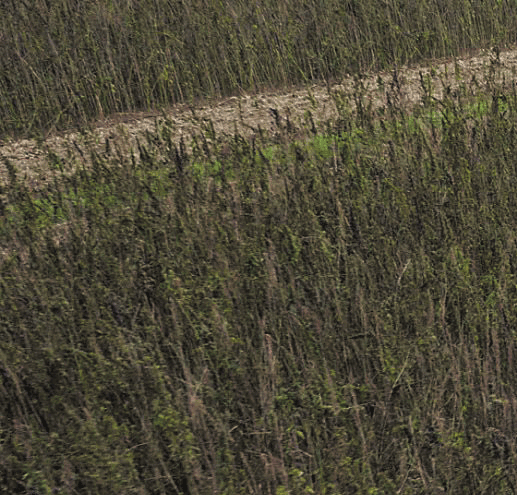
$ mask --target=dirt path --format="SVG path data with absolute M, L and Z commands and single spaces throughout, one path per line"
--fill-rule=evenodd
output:
M 183 105 L 171 108 L 166 114 L 174 129 L 178 142 L 183 137 L 187 143 L 194 134 L 199 132 L 208 121 L 212 121 L 217 134 L 238 132 L 243 135 L 250 135 L 258 131 L 259 127 L 265 131 L 274 125 L 274 114 L 270 109 L 275 109 L 282 118 L 288 117 L 296 125 L 303 121 L 308 110 L 316 124 L 334 119 L 338 116 L 334 95 L 349 95 L 354 85 L 353 77 L 344 79 L 340 84 L 329 87 L 325 85 L 229 98 L 212 103 L 190 107 Z M 155 129 L 156 121 L 162 114 L 119 114 L 97 123 L 93 131 L 83 134 L 72 132 L 52 136 L 42 143 L 38 143 L 34 140 L 21 140 L 0 145 L 0 184 L 7 182 L 7 172 L 4 157 L 16 166 L 21 177 L 26 176 L 31 184 L 37 188 L 54 174 L 48 164 L 48 148 L 61 157 L 68 157 L 66 162 L 86 163 L 87 149 L 93 145 L 101 152 L 107 140 L 127 151 L 136 145 L 136 139 Z M 458 86 L 462 80 L 469 85 L 474 75 L 481 88 L 486 82 L 489 66 L 497 67 L 499 77 L 504 76 L 507 81 L 514 80 L 517 69 L 517 49 L 500 53 L 499 58 L 492 52 L 455 60 L 437 61 L 432 65 L 400 69 L 397 74 L 401 89 L 400 94 L 401 104 L 410 105 L 418 103 L 422 96 L 420 73 L 431 75 L 434 87 L 434 96 L 440 98 L 444 81 L 453 88 Z M 393 72 L 366 75 L 363 81 L 367 95 L 375 106 L 386 103 L 386 89 L 393 81 Z

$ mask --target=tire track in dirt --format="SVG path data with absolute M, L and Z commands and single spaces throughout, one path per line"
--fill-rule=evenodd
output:
M 93 149 L 102 154 L 108 141 L 123 153 L 137 152 L 137 139 L 144 142 L 146 132 L 153 132 L 159 119 L 164 116 L 172 127 L 177 143 L 183 138 L 187 143 L 211 121 L 217 135 L 238 133 L 246 137 L 274 127 L 274 109 L 282 119 L 288 118 L 295 126 L 307 125 L 308 112 L 316 125 L 338 118 L 337 100 L 354 109 L 353 90 L 357 80 L 350 76 L 332 86 L 314 85 L 307 88 L 275 91 L 229 98 L 192 106 L 180 105 L 171 108 L 163 113 L 139 113 L 114 115 L 95 124 L 92 130 L 85 133 L 69 132 L 52 135 L 42 142 L 26 139 L 0 144 L 0 185 L 6 185 L 8 175 L 5 159 L 15 166 L 20 177 L 26 177 L 30 188 L 39 189 L 57 173 L 49 164 L 49 150 L 73 167 L 88 165 L 89 150 Z M 365 97 L 375 108 L 386 104 L 390 86 L 397 85 L 398 105 L 407 106 L 418 104 L 422 97 L 421 75 L 429 76 L 433 84 L 433 96 L 441 98 L 444 87 L 456 88 L 463 82 L 468 85 L 475 78 L 478 88 L 484 87 L 495 74 L 500 82 L 504 78 L 507 82 L 515 80 L 517 68 L 517 49 L 499 53 L 486 52 L 470 57 L 437 61 L 422 66 L 401 68 L 394 72 L 384 72 L 365 75 L 360 79 Z

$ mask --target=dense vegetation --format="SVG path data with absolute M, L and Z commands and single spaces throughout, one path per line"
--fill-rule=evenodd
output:
M 300 124 L 277 118 L 275 132 L 217 137 L 210 126 L 189 143 L 176 144 L 173 125 L 163 118 L 129 156 L 108 143 L 103 153 L 90 149 L 91 168 L 50 151 L 49 166 L 63 172 L 53 183 L 34 189 L 5 157 L 8 174 L 0 187 L 0 494 L 236 494 L 515 493 L 517 487 L 516 419 L 517 359 L 517 88 L 512 81 L 499 82 L 497 57 L 483 77 L 464 81 L 453 91 L 444 77 L 444 98 L 436 99 L 431 78 L 422 77 L 421 100 L 413 109 L 400 105 L 401 80 L 381 88 L 387 103 L 374 109 L 359 76 L 352 92 L 334 97 L 341 118 L 315 127 L 309 114 Z M 39 2 L 0 5 L 1 132 L 37 132 L 74 123 L 81 125 L 104 112 L 165 105 L 180 100 L 314 78 L 330 78 L 349 71 L 460 53 L 482 43 L 506 44 L 516 36 L 515 8 L 505 1 L 343 2 L 278 2 L 249 4 L 234 2 Z
M 437 57 L 448 57 L 487 47 L 504 47 L 517 41 L 517 9 L 513 0 L 317 0 L 263 0 L 259 2 L 242 0 L 54 0 L 2 1 L 0 10 L 0 134 L 38 134 L 88 122 L 114 112 L 164 107 L 179 102 L 190 102 L 193 98 L 226 95 L 244 90 L 335 78 L 360 70 L 389 68 L 393 63 L 404 64 Z
M 474 97 L 469 84 L 437 101 L 432 98 L 429 81 L 422 79 L 422 103 L 410 112 L 397 106 L 397 84 L 391 85 L 389 104 L 375 111 L 367 106 L 359 79 L 354 93 L 358 110 L 352 114 L 341 100 L 341 120 L 318 130 L 309 125 L 278 127 L 276 134 L 219 139 L 210 132 L 196 137 L 191 146 L 173 144 L 171 126 L 163 120 L 134 156 L 121 156 L 115 148 L 92 156 L 93 167 L 64 175 L 44 190 L 31 191 L 9 163 L 10 185 L 2 191 L 0 293 L 0 493 L 127 494 L 198 494 L 491 493 L 513 493 L 517 484 L 514 428 L 516 415 L 517 231 L 517 94 L 514 86 L 478 88 Z

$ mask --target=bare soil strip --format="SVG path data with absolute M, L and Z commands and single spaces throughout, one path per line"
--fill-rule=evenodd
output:
M 275 91 L 229 98 L 218 101 L 191 106 L 183 105 L 174 107 L 163 113 L 140 113 L 115 115 L 103 121 L 97 122 L 93 130 L 86 133 L 70 132 L 50 136 L 43 143 L 26 139 L 0 144 L 0 184 L 7 182 L 6 158 L 14 165 L 21 177 L 26 177 L 30 185 L 37 189 L 53 176 L 54 172 L 49 164 L 49 150 L 70 162 L 70 158 L 79 166 L 87 164 L 89 150 L 92 146 L 100 152 L 104 151 L 106 139 L 124 152 L 136 151 L 137 138 L 144 142 L 146 132 L 155 130 L 157 119 L 164 115 L 172 125 L 178 142 L 183 138 L 187 143 L 211 121 L 217 134 L 231 134 L 235 132 L 247 136 L 272 127 L 275 122 L 275 109 L 281 118 L 287 118 L 296 125 L 306 121 L 308 111 L 316 124 L 331 121 L 338 117 L 335 95 L 339 95 L 353 109 L 354 77 L 347 77 L 334 86 L 316 85 L 307 88 Z M 442 60 L 423 66 L 400 68 L 397 73 L 399 104 L 408 106 L 418 104 L 422 97 L 421 74 L 432 77 L 434 97 L 440 98 L 444 87 L 456 88 L 463 82 L 468 85 L 474 77 L 480 87 L 487 83 L 490 67 L 496 68 L 497 76 L 513 82 L 517 68 L 517 49 L 499 53 L 487 52 L 471 57 L 452 60 Z M 395 81 L 393 71 L 365 75 L 362 81 L 367 97 L 375 107 L 385 104 L 387 97 L 386 88 Z

